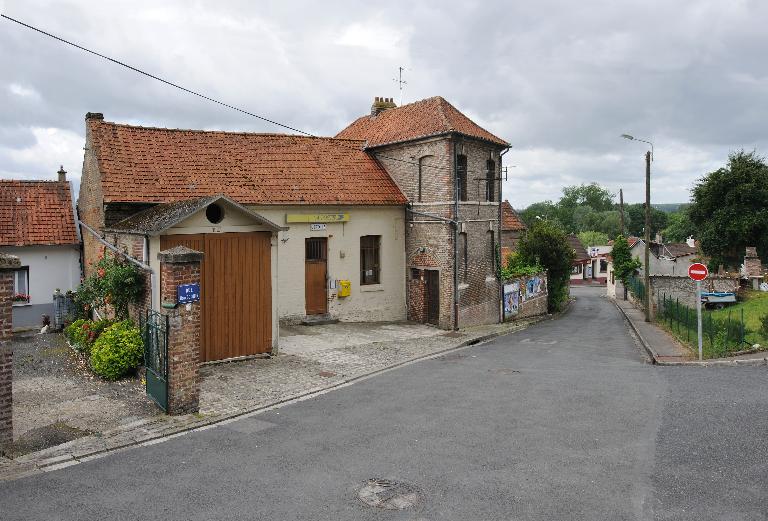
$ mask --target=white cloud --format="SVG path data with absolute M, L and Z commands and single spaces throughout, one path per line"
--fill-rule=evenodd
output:
M 35 140 L 34 144 L 21 148 L 7 148 L 0 143 L 0 177 L 6 178 L 56 180 L 56 173 L 62 164 L 68 172 L 68 179 L 79 181 L 83 157 L 84 139 L 78 134 L 68 130 L 53 128 L 31 128 Z
M 26 98 L 39 99 L 40 97 L 39 93 L 35 90 L 31 88 L 21 85 L 17 83 L 10 83 L 7 87 L 9 92 L 14 95 L 22 98 Z

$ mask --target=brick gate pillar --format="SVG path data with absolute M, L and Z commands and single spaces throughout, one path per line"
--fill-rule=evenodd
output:
M 21 266 L 18 257 L 0 253 L 0 448 L 11 443 L 13 438 L 12 412 L 13 408 L 12 391 L 13 367 L 13 350 L 11 342 L 12 336 L 12 307 L 14 288 L 14 270 Z
M 200 387 L 199 369 L 201 342 L 201 313 L 199 301 L 184 304 L 180 304 L 177 299 L 177 286 L 184 284 L 201 284 L 201 261 L 204 254 L 180 245 L 171 249 L 159 252 L 161 279 L 161 305 L 164 314 L 168 315 L 168 414 L 184 414 L 198 412 Z

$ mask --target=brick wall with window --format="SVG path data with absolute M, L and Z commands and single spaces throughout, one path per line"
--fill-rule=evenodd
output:
M 460 216 L 466 235 L 460 236 L 458 266 L 460 283 L 459 308 L 459 327 L 498 322 L 499 318 L 499 285 L 495 278 L 495 244 L 498 240 L 498 227 L 499 171 L 499 148 L 487 143 L 467 138 L 458 144 L 459 150 L 466 159 L 466 173 L 460 196 Z M 453 219 L 455 194 L 452 138 L 443 136 L 377 149 L 376 155 L 412 203 L 413 210 L 449 219 Z M 423 268 L 418 263 L 425 253 L 435 258 L 440 270 L 440 327 L 449 328 L 453 326 L 453 277 L 454 271 L 453 230 L 450 224 L 426 217 L 409 214 L 406 230 L 407 268 Z M 422 299 L 422 287 L 409 278 L 406 283 L 409 293 L 408 299 Z M 490 195 L 495 201 L 487 201 Z M 467 248 L 461 247 L 465 240 Z M 487 186 L 490 177 L 492 186 Z

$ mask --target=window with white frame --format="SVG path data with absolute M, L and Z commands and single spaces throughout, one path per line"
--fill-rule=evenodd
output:
M 29 267 L 23 267 L 14 271 L 14 286 L 13 303 L 22 303 L 29 302 L 30 298 L 29 293 Z

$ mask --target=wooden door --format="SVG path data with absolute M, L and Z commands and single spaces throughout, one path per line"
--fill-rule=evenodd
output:
M 271 351 L 272 337 L 271 239 L 270 232 L 240 233 L 161 236 L 161 250 L 182 245 L 204 253 L 201 269 L 201 361 L 211 361 L 263 353 Z
M 327 238 L 307 238 L 305 241 L 305 306 L 307 315 L 327 314 Z
M 439 270 L 425 270 L 427 290 L 427 323 L 435 325 L 439 325 L 439 299 L 440 295 L 439 284 Z

